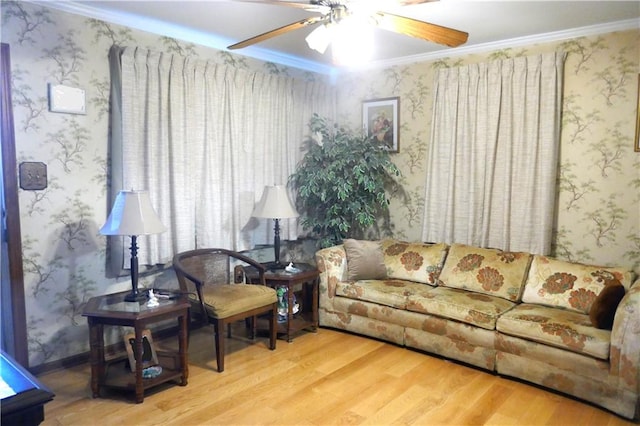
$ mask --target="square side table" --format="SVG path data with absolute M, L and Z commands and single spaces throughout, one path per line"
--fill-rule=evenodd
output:
M 278 324 L 278 333 L 285 336 L 288 342 L 292 342 L 292 334 L 307 328 L 316 333 L 318 326 L 318 296 L 319 272 L 314 266 L 303 263 L 295 264 L 296 272 L 288 272 L 283 269 L 265 271 L 264 277 L 266 285 L 275 289 L 282 287 L 287 289 L 288 312 L 286 321 Z M 244 272 L 247 282 L 255 284 L 259 282 L 258 271 L 252 267 L 243 267 Z M 294 293 L 301 305 L 298 313 L 294 314 Z
M 188 327 L 190 303 L 186 297 L 170 300 L 161 300 L 159 306 L 148 308 L 145 303 L 133 302 L 125 302 L 124 298 L 129 291 L 90 298 L 81 314 L 88 319 L 90 343 L 91 385 L 93 398 L 99 397 L 101 387 L 108 387 L 126 390 L 134 390 L 136 403 L 144 402 L 144 391 L 165 382 L 177 380 L 181 386 L 186 386 L 188 377 Z M 136 362 L 135 374 L 124 368 L 126 356 L 107 361 L 105 357 L 104 342 L 104 325 L 133 327 L 135 331 L 134 355 L 136 360 L 141 360 L 143 353 L 143 331 L 150 324 L 169 319 L 177 319 L 179 327 L 178 338 L 179 349 L 177 353 L 157 351 L 159 362 L 163 369 L 162 373 L 155 378 L 142 378 L 142 362 Z

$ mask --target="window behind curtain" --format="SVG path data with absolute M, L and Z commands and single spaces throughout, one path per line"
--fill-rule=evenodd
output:
M 422 240 L 466 244 L 545 254 L 550 252 L 555 210 L 555 186 L 558 155 L 564 52 L 547 54 L 439 70 L 436 76 L 431 140 L 428 155 Z
M 156 212 L 169 230 L 163 234 L 141 238 L 138 257 L 141 264 L 152 265 L 170 261 L 174 253 L 200 247 L 221 247 L 236 250 L 250 249 L 256 244 L 267 244 L 273 240 L 271 219 L 251 219 L 251 212 L 265 185 L 286 184 L 301 155 L 300 146 L 308 132 L 308 121 L 314 112 L 333 118 L 335 101 L 333 88 L 320 82 L 309 82 L 279 75 L 268 75 L 181 56 L 128 47 L 111 49 L 112 87 L 121 81 L 120 99 L 112 99 L 114 118 L 111 146 L 112 194 L 124 189 L 148 189 Z M 286 239 L 297 239 L 297 223 L 292 219 L 281 228 L 281 236 Z M 121 247 L 110 250 L 118 267 L 128 264 L 128 252 Z

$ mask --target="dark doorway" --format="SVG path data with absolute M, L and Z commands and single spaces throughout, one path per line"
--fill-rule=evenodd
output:
M 10 50 L 8 43 L 1 43 L 0 50 L 0 138 L 2 159 L 1 164 L 0 182 L 1 232 L 1 267 L 0 274 L 1 280 L 2 342 L 2 349 L 9 354 L 24 367 L 28 367 L 28 354 L 23 271 L 19 206 L 13 113 L 11 95 L 11 73 Z

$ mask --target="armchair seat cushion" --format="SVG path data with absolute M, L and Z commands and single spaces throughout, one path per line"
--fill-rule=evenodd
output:
M 239 313 L 245 312 L 277 302 L 277 296 L 274 289 L 263 285 L 239 284 L 229 284 L 227 285 L 220 285 L 204 286 L 202 290 L 204 303 L 209 315 L 218 318 L 226 318 Z M 193 300 L 197 301 L 197 296 L 193 296 Z
M 603 360 L 608 360 L 610 349 L 610 331 L 596 328 L 592 324 L 588 315 L 573 311 L 525 303 L 518 306 L 501 316 L 497 323 L 497 329 L 502 333 L 553 346 L 581 354 L 585 354 Z

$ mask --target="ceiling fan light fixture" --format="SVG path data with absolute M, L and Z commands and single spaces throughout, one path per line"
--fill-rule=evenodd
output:
M 352 16 L 342 20 L 333 31 L 333 39 L 331 44 L 334 62 L 341 65 L 357 65 L 365 63 L 369 61 L 373 53 L 374 48 L 373 43 L 373 28 L 367 20 L 359 17 Z
M 243 48 L 292 31 L 319 25 L 305 37 L 308 47 L 323 55 L 331 44 L 334 65 L 360 63 L 368 61 L 373 53 L 373 28 L 376 28 L 452 47 L 464 44 L 468 38 L 468 33 L 454 29 L 383 11 L 377 9 L 394 2 L 400 5 L 419 4 L 437 0 L 308 0 L 308 5 L 299 0 L 242 0 L 253 3 L 268 3 L 281 4 L 322 14 L 318 16 L 309 17 L 271 30 L 234 44 L 227 48 L 231 50 Z
M 317 51 L 322 54 L 324 54 L 328 46 L 332 40 L 332 28 L 328 28 L 328 24 L 323 24 L 314 29 L 305 39 L 309 48 Z

